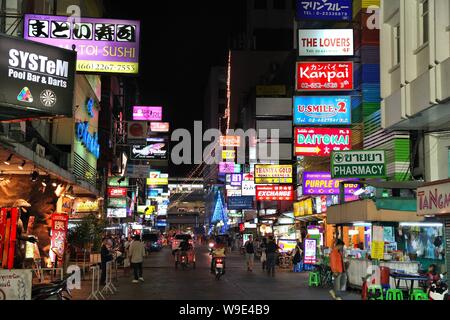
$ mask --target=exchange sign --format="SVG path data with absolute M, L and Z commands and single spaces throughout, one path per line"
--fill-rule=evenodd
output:
M 348 125 L 352 123 L 351 114 L 351 96 L 298 96 L 294 98 L 294 125 Z
M 303 195 L 340 195 L 340 182 L 344 181 L 348 181 L 344 186 L 346 195 L 353 195 L 359 188 L 358 184 L 353 183 L 346 179 L 332 179 L 330 172 L 303 172 Z
M 350 91 L 354 89 L 353 84 L 353 62 L 297 62 L 296 69 L 296 91 Z
M 296 128 L 295 133 L 295 156 L 314 156 L 325 157 L 330 156 L 332 151 L 351 150 L 351 129 L 319 128 Z
M 300 56 L 354 56 L 353 29 L 298 29 L 299 53 Z
M 348 151 L 344 152 L 340 151 L 335 151 L 332 155 L 331 160 L 332 178 L 382 178 L 386 177 L 386 160 L 385 151 Z
M 43 43 L 54 46 L 65 48 L 71 50 L 74 46 L 77 53 L 77 71 L 84 72 L 107 73 L 116 73 L 137 74 L 139 70 L 139 51 L 140 21 L 91 18 L 41 15 L 29 15 L 25 15 L 24 34 L 25 39 Z
M 258 185 L 256 188 L 256 201 L 294 201 L 294 191 L 293 186 L 289 185 L 290 186 L 282 186 L 278 185 L 262 186 Z
M 254 174 L 255 180 L 255 184 L 293 184 L 293 165 L 268 165 L 256 164 Z
M 76 57 L 74 52 L 4 35 L 0 35 L 0 102 L 2 118 L 6 120 L 20 119 L 36 117 L 62 116 L 73 117 L 73 105 Z
M 352 21 L 352 0 L 297 0 L 297 20 L 315 20 L 338 21 Z

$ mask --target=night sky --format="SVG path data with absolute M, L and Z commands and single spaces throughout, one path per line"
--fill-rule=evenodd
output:
M 203 120 L 204 91 L 210 68 L 214 66 L 226 66 L 230 37 L 243 29 L 245 17 L 245 1 L 239 0 L 152 1 L 145 1 L 145 9 L 142 8 L 143 0 L 111 1 L 107 4 L 107 15 L 114 18 L 133 19 L 141 20 L 141 57 L 139 83 L 142 105 L 163 105 L 164 120 L 171 123 L 172 129 L 181 128 L 192 130 L 194 120 Z M 190 167 L 183 166 L 177 167 L 172 165 L 169 174 L 174 175 L 183 175 L 186 171 L 190 171 Z

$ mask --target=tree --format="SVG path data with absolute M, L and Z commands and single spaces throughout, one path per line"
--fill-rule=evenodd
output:
M 106 226 L 106 221 L 99 219 L 93 214 L 91 214 L 80 221 L 74 228 L 69 231 L 68 239 L 69 243 L 82 248 L 89 249 L 94 252 L 99 251 L 101 246 L 103 233 Z

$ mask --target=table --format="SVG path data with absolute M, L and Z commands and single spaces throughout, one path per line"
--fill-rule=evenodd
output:
M 394 278 L 396 286 L 396 289 L 400 289 L 400 283 L 402 280 L 405 281 L 407 291 L 410 296 L 414 288 L 414 282 L 416 281 L 420 282 L 421 281 L 425 281 L 425 282 L 429 279 L 425 276 L 408 274 L 404 273 L 391 272 L 393 273 L 390 273 L 390 277 Z M 410 281 L 411 285 L 409 288 L 408 284 L 408 281 Z

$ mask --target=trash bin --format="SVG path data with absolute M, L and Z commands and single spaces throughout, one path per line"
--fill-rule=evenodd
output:
M 386 267 L 380 267 L 380 281 L 381 285 L 389 285 L 390 283 L 390 268 Z

